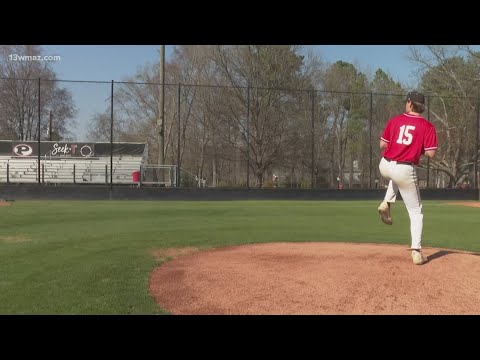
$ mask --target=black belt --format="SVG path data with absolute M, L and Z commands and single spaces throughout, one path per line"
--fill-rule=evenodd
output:
M 402 164 L 409 165 L 413 166 L 414 164 L 413 162 L 397 161 L 395 162 L 398 164 Z M 390 162 L 391 161 L 395 161 L 392 159 L 390 159 L 386 157 L 384 157 L 384 159 Z

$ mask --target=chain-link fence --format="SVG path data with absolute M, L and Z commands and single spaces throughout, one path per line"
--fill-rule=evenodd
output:
M 324 188 L 373 188 L 387 185 L 377 170 L 381 155 L 379 140 L 387 120 L 405 110 L 405 94 L 362 93 L 291 89 L 173 84 L 123 82 L 81 81 L 0 78 L 0 140 L 13 142 L 35 142 L 40 150 L 43 143 L 65 147 L 69 145 L 105 143 L 116 144 L 145 144 L 144 152 L 134 154 L 109 152 L 98 157 L 102 183 L 113 184 L 137 183 L 126 173 L 115 176 L 115 171 L 129 160 L 131 165 L 124 171 L 135 173 L 143 166 L 148 180 L 145 184 L 164 186 Z M 474 97 L 443 97 L 428 94 L 424 116 L 436 126 L 440 146 L 434 160 L 423 158 L 417 171 L 422 188 L 478 187 L 479 99 Z M 17 155 L 6 144 L 0 158 L 0 181 L 5 183 L 7 166 Z M 32 182 L 42 182 L 41 165 L 47 157 L 39 151 L 32 159 L 37 160 L 32 168 L 36 175 Z M 177 169 L 175 174 L 154 169 Z M 160 100 L 163 89 L 164 93 L 163 116 Z

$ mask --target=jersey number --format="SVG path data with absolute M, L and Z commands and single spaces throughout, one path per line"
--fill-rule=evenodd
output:
M 400 131 L 399 136 L 396 143 L 401 144 L 409 145 L 412 143 L 413 137 L 413 135 L 408 131 L 415 130 L 415 126 L 408 125 L 404 125 L 400 127 Z

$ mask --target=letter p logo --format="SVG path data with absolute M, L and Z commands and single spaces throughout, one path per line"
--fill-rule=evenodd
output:
M 18 144 L 20 145 L 16 145 L 13 150 L 14 154 L 18 156 L 28 156 L 32 154 L 33 153 L 33 149 L 28 145 L 24 144 Z

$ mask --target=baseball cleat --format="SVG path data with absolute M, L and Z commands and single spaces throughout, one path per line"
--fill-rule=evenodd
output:
M 416 265 L 421 265 L 426 263 L 427 261 L 428 263 L 428 258 L 422 254 L 421 250 L 412 250 L 412 251 L 411 255 L 413 263 Z
M 392 220 L 390 210 L 390 203 L 383 201 L 378 208 L 378 211 L 381 219 L 384 223 L 388 225 L 392 225 Z

